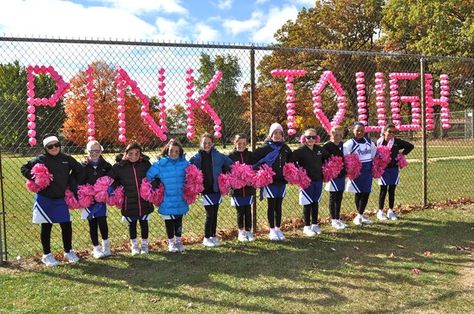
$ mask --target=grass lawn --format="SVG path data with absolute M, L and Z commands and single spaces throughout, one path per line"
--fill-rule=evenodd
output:
M 382 223 L 360 228 L 354 227 L 335 233 L 325 226 L 321 235 L 316 238 L 301 238 L 301 232 L 290 234 L 288 240 L 281 242 L 271 242 L 261 237 L 254 243 L 241 244 L 231 240 L 218 249 L 206 249 L 200 245 L 189 246 L 184 254 L 172 254 L 155 247 L 149 255 L 132 257 L 127 253 L 119 253 L 105 260 L 84 259 L 76 265 L 66 265 L 53 269 L 43 267 L 35 261 L 25 262 L 20 266 L 0 267 L 0 312 L 56 312 L 60 311 L 83 312 L 179 312 L 186 311 L 200 313 L 219 312 L 308 313 L 361 312 L 368 313 L 391 312 L 438 312 L 461 313 L 471 312 L 474 299 L 474 261 L 473 257 L 474 205 L 465 205 L 458 208 L 440 208 L 411 212 L 395 222 Z

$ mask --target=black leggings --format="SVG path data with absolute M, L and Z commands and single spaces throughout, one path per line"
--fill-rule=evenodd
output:
M 148 239 L 149 232 L 148 221 L 149 220 L 139 220 L 140 224 L 141 232 L 141 238 L 144 239 Z M 137 220 L 133 221 L 132 220 L 129 224 L 129 229 L 130 239 L 136 239 L 137 237 Z
M 365 192 L 361 193 L 355 193 L 355 203 L 357 210 L 359 214 L 363 214 L 366 208 L 368 201 L 370 193 L 371 192 Z
M 330 214 L 332 219 L 340 219 L 340 212 L 343 195 L 343 191 L 332 191 L 334 192 L 330 192 L 329 201 L 329 208 Z
M 53 223 L 41 223 L 41 232 L 40 236 L 43 249 L 43 254 L 47 255 L 51 253 L 51 234 Z M 72 249 L 72 226 L 71 222 L 64 222 L 60 224 L 62 235 L 62 239 L 64 251 L 67 253 Z
M 388 189 L 389 201 L 389 208 L 393 210 L 395 199 L 395 193 L 396 185 L 382 185 L 381 187 L 380 185 L 379 204 L 379 209 L 383 209 L 387 192 Z
M 97 217 L 90 220 L 88 220 L 90 229 L 90 236 L 92 243 L 95 247 L 99 245 L 98 236 L 98 229 L 100 229 L 100 232 L 103 240 L 107 240 L 108 238 L 108 231 L 107 218 L 108 217 L 105 216 L 101 217 Z
M 251 213 L 251 205 L 245 205 L 243 206 L 238 206 L 236 207 L 237 213 L 237 220 L 238 228 L 241 229 L 245 229 L 246 231 L 250 231 L 251 229 L 251 223 L 252 218 Z
M 206 211 L 205 230 L 205 238 L 215 237 L 216 235 L 217 223 L 217 218 L 219 206 L 218 204 L 216 205 L 212 205 L 204 206 L 204 207 Z
M 172 219 L 166 219 L 165 221 L 165 225 L 168 239 L 172 239 L 176 236 L 177 237 L 181 237 L 182 233 L 182 223 L 183 217 L 184 216 L 181 215 L 177 216 L 173 216 L 176 218 Z
M 271 228 L 275 228 L 275 226 L 279 228 L 281 226 L 282 214 L 282 206 L 283 198 L 268 198 L 268 205 L 267 216 L 270 227 Z
M 319 204 L 316 202 L 311 204 L 305 205 L 303 207 L 303 211 L 305 226 L 310 226 L 310 224 L 317 224 L 318 218 L 318 214 Z

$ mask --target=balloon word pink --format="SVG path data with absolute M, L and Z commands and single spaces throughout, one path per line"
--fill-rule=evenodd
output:
M 27 72 L 27 99 L 28 109 L 27 107 L 28 114 L 27 116 L 28 122 L 27 126 L 29 130 L 28 133 L 29 140 L 28 141 L 31 146 L 35 146 L 37 144 L 36 135 L 36 126 L 35 106 L 46 106 L 55 107 L 55 106 L 59 99 L 63 97 L 69 87 L 69 84 L 64 82 L 63 78 L 50 66 L 27 66 L 26 70 Z M 40 74 L 49 74 L 56 84 L 56 91 L 48 98 L 35 98 L 35 84 L 34 82 L 35 76 Z

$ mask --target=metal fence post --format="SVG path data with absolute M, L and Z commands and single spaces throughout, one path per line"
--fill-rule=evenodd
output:
M 3 182 L 3 178 L 2 153 L 2 149 L 0 146 L 0 199 L 1 203 L 0 222 L 0 265 L 4 263 L 3 262 L 7 260 L 7 254 L 6 256 L 7 251 L 6 242 L 6 233 L 5 212 L 4 191 Z
M 256 146 L 255 127 L 255 49 L 251 47 L 250 52 L 250 130 L 251 148 L 253 152 Z M 257 222 L 257 210 L 256 199 L 255 197 L 252 207 L 252 226 L 253 232 L 256 232 Z
M 425 64 L 426 60 L 424 58 L 420 58 L 420 82 L 421 86 L 420 91 L 421 95 L 420 100 L 421 98 L 422 122 L 422 182 L 422 196 L 423 206 L 427 206 L 428 201 L 427 188 L 428 190 L 427 171 L 428 164 L 427 161 L 427 143 L 426 120 L 426 113 L 425 90 Z

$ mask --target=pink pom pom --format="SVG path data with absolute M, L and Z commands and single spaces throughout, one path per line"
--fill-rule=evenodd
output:
M 123 186 L 118 186 L 114 191 L 112 195 L 109 196 L 108 201 L 108 205 L 114 206 L 118 208 L 122 208 L 124 200 L 124 190 Z
M 203 175 L 201 171 L 194 165 L 189 165 L 185 171 L 185 179 L 183 196 L 187 204 L 191 204 L 195 202 L 198 194 L 204 190 L 203 181 Z
M 53 176 L 49 171 L 48 169 L 44 164 L 38 163 L 33 166 L 31 173 L 35 183 L 39 186 L 41 190 L 47 187 L 53 179 Z
M 303 189 L 304 189 L 308 188 L 311 183 L 311 181 L 307 175 L 305 170 L 303 168 L 295 166 L 293 163 L 286 163 L 283 168 L 283 174 L 284 178 L 288 181 L 288 183 L 296 185 Z
M 262 164 L 264 165 L 261 165 L 259 170 L 256 172 L 252 185 L 256 188 L 258 189 L 268 185 L 272 183 L 273 181 L 273 177 L 275 174 L 271 167 L 266 164 Z
M 69 209 L 73 209 L 71 210 L 82 208 L 75 196 L 69 189 L 66 189 L 65 194 L 65 201 Z
M 81 208 L 86 208 L 90 206 L 94 201 L 94 197 L 95 193 L 94 186 L 93 186 L 89 184 L 84 184 L 86 185 L 79 185 L 78 190 L 78 196 L 79 200 L 78 201 Z
M 104 176 L 97 179 L 95 184 L 94 185 L 94 191 L 95 195 L 94 196 L 96 201 L 98 202 L 102 202 L 109 203 L 109 197 L 108 190 L 109 186 L 111 186 L 114 180 L 108 176 Z
M 26 186 L 29 191 L 35 193 L 39 192 L 42 189 L 32 180 L 26 180 Z
M 246 186 L 251 186 L 255 173 L 250 165 L 239 163 L 241 162 L 236 162 L 231 166 L 230 177 L 230 184 L 233 189 L 240 189 Z
M 140 194 L 143 199 L 154 204 L 156 206 L 160 206 L 163 200 L 164 196 L 164 186 L 161 182 L 157 189 L 153 189 L 151 183 L 145 178 L 144 178 L 141 183 L 140 190 Z
M 398 165 L 400 169 L 402 169 L 408 166 L 408 161 L 406 159 L 405 155 L 401 153 L 399 153 L 396 158 L 397 162 Z
M 220 174 L 218 178 L 218 184 L 220 192 L 222 195 L 226 195 L 229 194 L 231 187 L 231 176 L 228 174 Z
M 323 177 L 324 182 L 328 182 L 335 178 L 339 175 L 341 171 L 344 167 L 343 158 L 339 156 L 332 156 L 326 161 L 322 167 Z
M 360 175 L 362 164 L 357 155 L 353 154 L 349 154 L 344 157 L 344 162 L 347 174 L 347 177 L 352 180 L 356 178 Z

